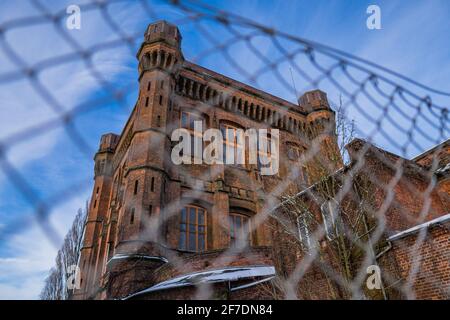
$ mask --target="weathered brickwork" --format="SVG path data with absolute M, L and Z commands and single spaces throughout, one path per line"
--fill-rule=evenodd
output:
M 80 262 L 82 286 L 75 294 L 76 299 L 99 299 L 122 298 L 181 273 L 232 266 L 273 265 L 272 252 L 272 233 L 267 223 L 257 224 L 251 232 L 248 249 L 223 260 L 232 244 L 230 237 L 230 212 L 252 222 L 261 211 L 264 203 L 270 193 L 280 182 L 285 181 L 292 168 L 298 167 L 300 177 L 293 180 L 287 189 L 294 193 L 315 179 L 315 172 L 326 168 L 330 173 L 336 170 L 338 163 L 328 160 L 337 150 L 333 112 L 324 93 L 318 90 L 305 93 L 296 105 L 184 60 L 181 48 L 181 35 L 176 26 L 161 21 L 150 25 L 145 34 L 145 39 L 137 55 L 139 63 L 139 98 L 121 134 L 107 134 L 102 137 L 99 150 L 95 156 L 95 178 L 84 242 Z M 280 168 L 278 174 L 271 176 L 261 176 L 257 165 L 234 166 L 230 165 L 174 165 L 170 156 L 173 144 L 170 138 L 173 131 L 181 126 L 183 113 L 203 120 L 205 128 L 220 128 L 225 124 L 244 129 L 260 129 L 275 128 L 280 130 Z M 192 206 L 206 213 L 204 248 L 197 248 L 195 253 L 180 247 L 180 213 L 183 206 Z M 299 165 L 299 159 L 287 156 L 293 147 L 306 153 L 311 147 L 312 138 L 321 137 L 316 158 L 303 167 Z M 151 294 L 144 298 L 167 298 L 192 297 L 193 287 Z M 266 298 L 251 288 L 236 292 L 218 293 L 218 297 L 237 298 Z M 221 283 L 216 288 L 226 288 Z
M 82 287 L 75 292 L 74 299 L 111 299 L 124 298 L 180 276 L 236 267 L 275 267 L 278 279 L 289 279 L 288 286 L 281 288 L 276 280 L 260 283 L 261 277 L 256 276 L 213 283 L 207 292 L 190 285 L 131 296 L 136 299 L 186 299 L 202 297 L 225 299 L 261 299 L 295 297 L 303 299 L 349 299 L 353 293 L 335 275 L 344 275 L 348 279 L 362 276 L 358 272 L 373 262 L 382 269 L 383 290 L 360 289 L 367 298 L 393 298 L 448 299 L 450 242 L 448 223 L 425 228 L 428 232 L 419 246 L 414 246 L 422 237 L 419 231 L 399 239 L 389 240 L 392 235 L 448 214 L 450 210 L 450 145 L 448 140 L 411 160 L 403 158 L 357 140 L 348 146 L 352 163 L 338 171 L 343 165 L 336 141 L 334 112 L 330 107 L 325 93 L 319 90 L 304 93 L 296 105 L 187 61 L 182 54 L 180 33 L 176 26 L 160 21 L 148 26 L 142 46 L 138 52 L 139 94 L 136 104 L 120 136 L 112 133 L 103 135 L 95 157 L 94 184 L 80 262 Z M 204 129 L 228 125 L 244 129 L 280 129 L 280 165 L 278 175 L 262 176 L 257 165 L 174 165 L 170 156 L 174 144 L 170 138 L 173 131 L 182 126 L 183 115 L 203 120 Z M 241 252 L 234 250 L 230 230 L 230 216 L 236 215 L 253 225 L 276 186 L 288 182 L 284 194 L 300 193 L 299 198 L 311 214 L 316 229 L 323 225 L 322 205 L 337 195 L 351 174 L 352 184 L 340 202 L 340 222 L 360 236 L 359 241 L 373 247 L 372 258 L 367 259 L 368 250 L 355 248 L 347 237 L 326 240 L 323 231 L 317 242 L 318 256 L 308 256 L 298 238 L 298 211 L 284 210 L 263 223 L 256 224 L 249 233 L 248 246 Z M 195 251 L 181 244 L 181 208 L 187 207 L 204 212 L 204 243 L 201 247 L 197 238 Z M 383 231 L 377 239 L 368 238 L 383 220 Z M 351 248 L 350 252 L 339 252 L 343 248 Z M 279 197 L 274 197 L 274 203 L 280 203 Z M 290 176 L 297 170 L 298 177 Z M 248 283 L 257 283 L 247 288 Z
M 417 238 L 421 237 L 420 232 L 398 240 L 393 241 L 393 245 L 392 252 L 387 253 L 396 260 L 399 269 L 399 273 L 397 286 L 405 291 L 411 292 L 411 296 L 405 296 L 405 298 L 423 299 L 435 299 L 446 300 L 450 299 L 450 236 L 449 227 L 450 223 L 445 223 L 447 224 L 434 227 L 424 231 L 425 233 L 423 240 Z M 411 287 L 401 288 L 401 286 L 407 286 L 410 281 L 413 285 Z M 415 244 L 419 241 L 420 245 Z
M 419 157 L 408 161 L 357 138 L 347 146 L 352 160 L 351 164 L 299 194 L 291 203 L 295 203 L 297 211 L 288 206 L 282 207 L 274 213 L 273 226 L 273 244 L 275 264 L 279 277 L 283 280 L 288 280 L 282 291 L 290 298 L 295 297 L 303 299 L 346 299 L 358 294 L 357 288 L 345 284 L 345 280 L 358 281 L 361 295 L 376 299 L 448 299 L 450 275 L 450 218 L 449 193 L 445 183 L 449 177 L 447 167 L 449 158 L 447 153 L 440 152 L 435 167 L 430 170 L 430 154 L 437 154 L 435 150 L 448 150 L 448 140 Z M 347 190 L 339 205 L 339 222 L 345 230 L 345 236 L 336 238 L 331 241 L 322 233 L 317 236 L 317 243 L 313 250 L 305 250 L 299 235 L 299 208 L 305 208 L 316 220 L 310 224 L 310 235 L 324 226 L 321 205 L 331 198 L 337 197 L 343 190 Z M 381 269 L 382 289 L 369 290 L 366 285 L 366 277 L 359 278 L 369 265 L 378 265 Z M 346 189 L 345 181 L 351 181 L 351 188 Z M 381 224 L 382 232 L 377 235 L 377 229 Z M 359 246 L 354 245 L 354 238 L 358 239 Z M 295 283 L 293 287 L 289 289 L 289 283 Z M 309 253 L 316 251 L 316 257 Z M 408 232 L 404 237 L 401 232 Z

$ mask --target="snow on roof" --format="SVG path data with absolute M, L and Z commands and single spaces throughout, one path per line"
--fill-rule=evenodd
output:
M 236 291 L 243 289 L 249 288 L 257 285 L 260 284 L 267 282 L 275 278 L 275 276 L 269 276 L 267 277 L 253 282 L 238 286 L 234 287 L 233 286 L 230 290 L 231 292 Z
M 444 141 L 436 145 L 435 145 L 428 149 L 417 155 L 412 158 L 412 161 L 416 161 L 423 157 L 424 156 L 428 154 L 433 152 L 434 150 L 440 148 L 438 147 L 443 147 L 446 143 L 450 143 L 450 139 L 448 139 Z
M 448 171 L 450 171 L 450 163 L 447 163 L 447 164 L 439 168 L 434 172 L 437 174 L 443 174 L 447 172 Z
M 450 222 L 450 213 L 447 214 L 429 221 L 415 226 L 411 228 L 407 229 L 389 237 L 387 240 L 390 241 L 398 240 L 398 239 L 402 238 L 419 231 L 420 230 L 424 228 L 428 228 L 434 225 L 441 224 L 446 222 Z
M 261 277 L 273 277 L 275 274 L 275 268 L 271 266 L 262 265 L 264 266 L 231 267 L 224 268 L 193 273 L 182 275 L 159 283 L 151 287 L 125 297 L 124 299 L 128 299 L 139 295 L 161 290 L 188 286 L 205 283 L 212 283 L 230 281 L 234 281 L 248 278 Z
M 168 261 L 165 257 L 159 256 L 151 256 L 140 254 L 115 254 L 107 263 L 108 265 L 112 260 L 130 259 L 134 259 L 151 260 L 155 260 L 167 263 Z

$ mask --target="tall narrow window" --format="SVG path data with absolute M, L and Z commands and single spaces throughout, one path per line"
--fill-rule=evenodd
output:
M 147 87 L 147 91 L 150 91 L 151 87 L 151 81 L 148 81 Z
M 180 126 L 182 128 L 184 128 L 189 130 L 191 134 L 191 138 L 199 138 L 202 142 L 203 140 L 203 132 L 195 132 L 194 129 L 195 121 L 201 121 L 202 123 L 202 127 L 204 130 L 204 123 L 205 125 L 204 119 L 200 116 L 196 114 L 188 112 L 183 111 L 182 113 L 181 111 Z M 192 141 L 191 146 L 191 157 L 195 158 L 195 145 Z M 193 139 L 190 140 L 193 141 Z
M 309 183 L 309 178 L 307 168 L 306 166 L 302 166 L 301 168 L 302 172 L 302 179 L 304 183 L 308 185 Z
M 134 186 L 134 192 L 133 192 L 135 196 L 137 194 L 138 190 L 139 181 L 137 180 L 136 179 Z
M 134 222 L 135 213 L 135 209 L 133 207 L 131 210 L 130 220 L 130 224 L 133 224 Z
M 234 164 L 241 166 L 245 166 L 246 161 L 245 146 L 245 139 L 238 139 L 238 131 L 240 128 L 227 124 L 222 124 L 221 129 L 224 142 L 224 151 L 223 153 L 224 157 L 223 162 L 227 164 L 227 152 L 231 151 L 233 155 L 228 157 L 234 159 Z M 237 160 L 240 159 L 240 161 Z
M 263 166 L 271 166 L 272 162 L 273 161 L 270 161 L 272 153 L 271 147 L 272 149 L 271 137 L 269 136 L 265 136 L 267 137 L 260 137 L 263 139 L 258 139 L 258 171 L 259 169 L 260 171 Z M 265 150 L 260 146 L 261 140 L 265 140 L 266 146 Z M 267 165 L 263 163 L 265 163 L 270 163 Z M 262 163 L 261 159 L 264 159 Z
M 207 221 L 206 210 L 197 206 L 189 205 L 181 209 L 180 218 L 180 228 L 179 249 L 186 250 L 198 252 L 203 251 L 207 249 L 206 237 L 207 233 Z
M 149 216 L 151 216 L 153 211 L 153 206 L 151 205 L 149 205 L 148 210 Z
M 251 237 L 249 225 L 249 220 L 247 216 L 240 214 L 234 213 L 230 213 L 229 217 L 230 221 L 230 237 L 231 243 L 238 243 L 242 245 L 244 241 L 251 242 Z
M 299 239 L 302 246 L 304 250 L 309 251 L 311 248 L 310 232 L 308 222 L 306 215 L 307 214 L 303 214 L 297 217 L 297 223 Z
M 337 202 L 333 199 L 322 203 L 321 208 L 322 217 L 327 238 L 332 241 L 337 235 L 337 224 L 336 224 L 338 216 L 339 207 Z
M 151 178 L 151 182 L 150 191 L 153 192 L 154 191 L 154 187 L 155 179 L 154 177 Z
M 162 101 L 163 97 L 161 94 L 159 97 L 159 105 L 162 105 Z
M 146 107 L 148 107 L 149 103 L 149 97 L 146 97 L 145 106 Z
M 158 115 L 157 118 L 157 127 L 160 127 L 161 125 L 161 116 Z

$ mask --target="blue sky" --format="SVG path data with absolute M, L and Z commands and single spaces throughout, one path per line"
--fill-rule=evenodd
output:
M 0 142 L 8 147 L 6 157 L 25 178 L 27 183 L 32 189 L 33 201 L 24 197 L 4 170 L 0 171 L 0 299 L 32 299 L 37 298 L 48 270 L 52 265 L 58 247 L 79 207 L 83 207 L 90 194 L 93 175 L 93 157 L 101 134 L 108 132 L 120 132 L 136 100 L 137 77 L 135 53 L 141 38 L 133 46 L 123 45 L 99 51 L 92 57 L 96 68 L 114 89 L 126 89 L 124 101 L 116 102 L 90 73 L 80 59 L 44 69 L 39 75 L 39 79 L 66 111 L 84 103 L 90 107 L 88 111 L 78 114 L 73 125 L 89 146 L 87 150 L 78 148 L 62 125 L 19 141 L 11 138 L 17 133 L 59 116 L 25 78 L 12 81 L 0 81 Z M 238 1 L 209 1 L 211 5 L 232 12 L 287 33 L 322 43 L 375 62 L 431 87 L 450 92 L 450 45 L 448 38 L 450 31 L 450 1 L 440 1 L 254 1 L 242 0 Z M 73 52 L 73 48 L 64 40 L 50 22 L 13 28 L 5 33 L 2 40 L 29 66 L 49 58 Z M 244 74 L 233 68 L 219 51 L 207 57 L 198 54 L 212 46 L 191 22 L 179 25 L 183 36 L 183 53 L 188 61 L 197 57 L 200 64 L 244 82 L 249 82 Z M 117 40 L 117 33 L 112 30 L 98 10 L 81 12 L 81 30 L 66 31 L 84 48 L 103 42 Z M 142 35 L 152 19 L 135 1 L 123 1 L 109 7 L 109 15 L 126 33 Z M 14 19 L 43 14 L 27 0 L 0 2 L 0 26 Z M 242 41 L 229 47 L 229 52 L 244 70 L 255 71 L 266 64 L 256 58 Z M 261 88 L 291 101 L 295 101 L 295 94 L 287 90 L 276 80 L 273 72 L 267 72 L 256 80 Z M 366 9 L 372 3 L 381 7 L 382 30 L 368 30 L 366 26 Z M 36 221 L 36 203 L 47 203 L 49 223 L 57 233 L 51 238 Z M 151 7 L 157 17 L 176 22 L 182 15 L 163 2 L 157 0 Z M 274 59 L 279 55 L 267 37 L 257 37 L 252 42 L 263 55 Z M 40 1 L 46 10 L 54 13 L 63 10 L 70 4 L 84 4 L 90 1 L 48 1 Z M 18 69 L 17 63 L 9 58 L 2 46 L 0 50 L 0 76 Z M 405 155 L 412 156 L 432 146 L 431 140 L 417 134 L 417 145 L 408 147 Z M 214 22 L 205 20 L 199 24 L 211 32 L 220 41 L 231 35 Z M 370 133 L 370 123 L 350 107 L 348 117 L 356 120 L 361 132 Z M 401 153 L 397 146 L 380 136 L 373 136 L 375 142 L 388 150 Z M 331 100 L 336 102 L 339 92 L 324 82 L 322 89 L 327 91 Z M 387 122 L 384 129 L 399 141 L 405 139 Z M 441 139 L 429 124 L 423 123 L 424 130 L 437 140 Z M 449 98 L 436 95 L 432 100 L 448 106 Z M 297 90 L 309 84 L 294 74 Z M 280 66 L 281 75 L 292 82 L 287 66 Z M 409 127 L 394 110 L 392 116 L 398 124 Z M 307 71 L 309 67 L 299 59 L 297 63 Z M 374 115 L 378 112 L 375 108 L 366 111 Z M 238 28 L 238 32 L 249 32 L 244 28 Z

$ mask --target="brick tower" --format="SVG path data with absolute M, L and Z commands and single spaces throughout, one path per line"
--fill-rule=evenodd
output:
M 306 130 L 307 142 L 313 155 L 312 159 L 308 163 L 308 167 L 310 175 L 310 183 L 321 179 L 331 174 L 343 166 L 341 154 L 337 144 L 335 112 L 331 109 L 325 92 L 318 90 L 305 92 L 299 99 L 299 105 L 302 111 L 307 112 L 306 120 L 307 126 Z
M 222 280 L 213 282 L 213 297 L 226 298 L 261 298 L 261 293 L 254 288 L 274 275 L 271 244 L 271 233 L 268 225 L 257 221 L 265 201 L 270 198 L 276 203 L 280 194 L 273 194 L 277 186 L 286 181 L 286 190 L 299 191 L 311 182 L 308 176 L 310 169 L 302 164 L 301 157 L 311 146 L 310 139 L 322 135 L 321 150 L 336 143 L 334 132 L 326 129 L 329 122 L 334 129 L 334 115 L 323 92 L 317 90 L 304 94 L 299 105 L 291 103 L 185 60 L 181 50 L 181 34 L 177 27 L 162 20 L 148 26 L 143 43 L 137 54 L 139 77 L 139 98 L 120 136 L 109 134 L 102 136 L 99 150 L 95 157 L 95 182 L 89 210 L 86 232 L 80 262 L 82 285 L 73 298 L 85 299 L 140 298 L 144 299 L 167 298 L 191 298 L 197 295 L 195 281 L 209 284 L 212 274 Z M 235 132 L 240 129 L 279 129 L 279 172 L 274 175 L 261 175 L 261 164 L 226 165 L 189 164 L 177 165 L 172 162 L 171 153 L 174 144 L 171 140 L 172 131 L 182 126 L 194 135 L 192 124 L 194 120 L 201 121 L 204 130 L 208 128 L 225 129 Z M 321 157 L 322 162 L 330 155 L 325 151 Z M 232 151 L 240 147 L 233 143 Z M 299 174 L 292 175 L 293 168 Z

